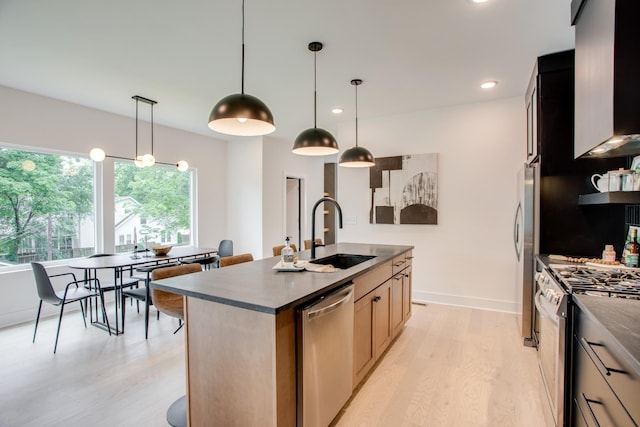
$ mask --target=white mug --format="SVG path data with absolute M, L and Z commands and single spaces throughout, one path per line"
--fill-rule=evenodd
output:
M 607 173 L 603 174 L 596 174 L 592 175 L 591 180 L 592 184 L 597 191 L 601 192 L 605 192 L 609 191 L 610 183 L 612 176 Z M 617 181 L 617 175 L 616 178 Z
M 629 171 L 621 170 L 613 170 L 603 174 L 596 174 L 592 175 L 591 180 L 592 184 L 599 192 L 618 191 L 623 190 L 623 185 L 628 181 L 626 177 L 632 175 Z M 629 188 L 633 188 L 633 182 L 631 177 L 631 184 Z

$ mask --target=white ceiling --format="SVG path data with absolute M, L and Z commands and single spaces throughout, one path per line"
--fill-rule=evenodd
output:
M 574 47 L 574 33 L 569 21 L 570 0 L 492 0 L 482 5 L 465 0 L 246 0 L 246 61 L 245 92 L 264 100 L 274 114 L 277 129 L 274 136 L 293 139 L 301 131 L 313 125 L 313 54 L 306 49 L 309 42 L 319 40 L 326 46 L 317 55 L 318 126 L 335 132 L 339 121 L 354 119 L 354 89 L 349 80 L 362 77 L 364 84 L 358 88 L 359 118 L 371 118 L 432 108 L 523 95 L 536 56 Z M 207 129 L 208 114 L 220 98 L 240 91 L 241 61 L 241 0 L 55 0 L 0 0 L 0 84 L 128 116 L 135 115 L 135 103 L 130 97 L 136 94 L 159 101 L 154 110 L 154 122 L 210 136 L 224 137 Z M 483 80 L 499 80 L 498 86 L 491 92 L 478 88 Z M 346 108 L 341 117 L 329 113 L 333 105 Z

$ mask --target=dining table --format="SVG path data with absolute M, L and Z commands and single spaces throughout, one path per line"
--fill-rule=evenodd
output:
M 217 253 L 217 248 L 203 248 L 188 246 L 177 246 L 172 248 L 167 255 L 155 255 L 150 251 L 146 251 L 112 254 L 102 254 L 70 260 L 68 268 L 83 270 L 86 283 L 91 283 L 92 279 L 97 278 L 97 270 L 113 270 L 113 287 L 115 294 L 114 308 L 115 312 L 115 324 L 107 319 L 100 320 L 97 313 L 94 319 L 90 308 L 90 320 L 91 324 L 118 336 L 124 333 L 124 310 L 118 307 L 122 300 L 122 288 L 127 279 L 124 275 L 128 272 L 130 278 L 134 268 L 140 269 L 144 272 L 152 270 L 148 267 L 156 267 L 165 264 L 180 262 L 196 262 L 200 259 L 208 258 Z

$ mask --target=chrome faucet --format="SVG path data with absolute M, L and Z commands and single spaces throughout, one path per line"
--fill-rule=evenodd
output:
M 338 212 L 339 220 L 339 228 L 343 228 L 342 210 L 340 206 L 336 200 L 332 198 L 328 197 L 323 197 L 316 202 L 313 207 L 312 212 L 312 216 L 311 247 L 311 254 L 310 258 L 311 260 L 315 259 L 316 253 L 316 248 L 315 235 L 315 226 L 316 210 L 319 205 L 324 202 L 329 202 L 335 205 Z

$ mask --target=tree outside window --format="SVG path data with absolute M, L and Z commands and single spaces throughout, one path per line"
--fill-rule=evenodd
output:
M 94 252 L 95 242 L 93 194 L 94 194 L 93 173 L 93 163 L 88 159 L 69 156 L 40 153 L 0 147 L 0 266 L 13 265 L 37 261 L 64 259 L 88 255 Z
M 115 162 L 115 192 L 116 222 L 114 232 L 116 236 L 124 234 L 133 236 L 132 241 L 116 247 L 116 252 L 127 252 L 133 250 L 136 245 L 140 250 L 158 244 L 191 245 L 191 171 L 181 172 L 174 168 L 158 165 L 151 167 L 139 168 L 128 162 Z

